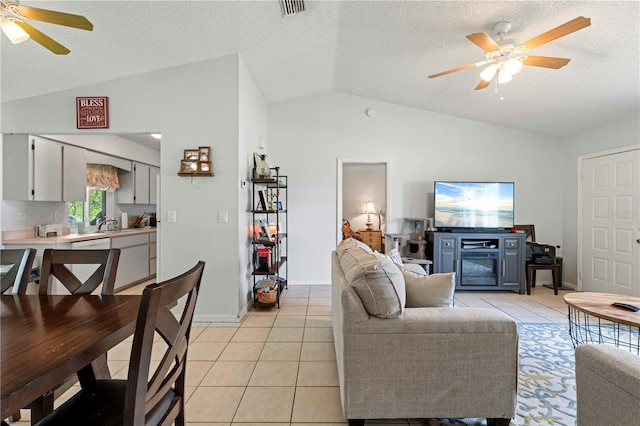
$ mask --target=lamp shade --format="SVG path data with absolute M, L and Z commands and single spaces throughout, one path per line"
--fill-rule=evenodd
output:
M 373 214 L 377 213 L 373 202 L 368 201 L 368 202 L 365 203 L 365 209 L 364 213 L 367 214 Z
M 501 68 L 498 74 L 498 83 L 500 84 L 504 84 L 509 82 L 512 80 L 512 76 L 507 71 L 502 68 Z
M 29 34 L 24 31 L 21 27 L 17 25 L 14 18 L 2 16 L 0 19 L 0 26 L 5 34 L 8 38 L 13 44 L 18 44 L 24 42 L 30 38 Z
M 512 75 L 512 76 L 518 73 L 523 67 L 522 61 L 513 57 L 505 62 L 504 67 L 508 73 Z
M 496 64 L 491 64 L 483 70 L 480 74 L 480 78 L 485 81 L 490 82 L 493 78 L 495 74 L 498 69 L 498 65 Z

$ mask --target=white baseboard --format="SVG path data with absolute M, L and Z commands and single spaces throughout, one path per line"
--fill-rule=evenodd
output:
M 299 285 L 331 285 L 330 280 L 329 282 L 325 281 L 295 281 L 289 280 L 287 285 L 294 285 L 292 286 Z
M 246 308 L 243 315 L 239 317 L 228 315 L 195 315 L 193 319 L 193 323 L 220 323 L 239 324 L 246 313 Z
M 572 283 L 564 282 L 561 284 L 561 288 L 566 289 L 576 290 L 577 286 Z M 553 286 L 553 282 L 552 281 L 548 281 L 544 280 L 546 281 L 536 281 L 536 286 L 542 285 Z

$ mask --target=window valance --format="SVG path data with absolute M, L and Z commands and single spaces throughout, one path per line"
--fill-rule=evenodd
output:
M 120 188 L 117 171 L 117 168 L 111 165 L 87 163 L 87 185 L 90 189 L 105 190 L 113 192 Z

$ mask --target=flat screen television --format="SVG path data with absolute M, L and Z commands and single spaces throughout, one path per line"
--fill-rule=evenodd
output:
M 515 186 L 513 182 L 471 182 L 438 181 L 434 183 L 434 227 L 445 230 L 464 230 L 468 231 L 497 230 L 511 229 L 514 225 L 514 194 Z

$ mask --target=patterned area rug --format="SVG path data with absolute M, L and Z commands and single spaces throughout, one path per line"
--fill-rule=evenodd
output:
M 574 352 L 569 333 L 568 325 L 545 323 L 519 324 L 519 368 L 517 410 L 516 416 L 511 422 L 511 426 L 541 426 L 545 425 L 564 426 L 574 426 L 576 422 L 576 402 Z M 423 422 L 426 426 L 486 426 L 486 419 L 430 419 Z

